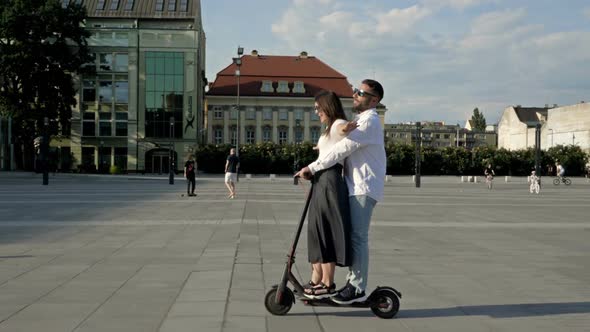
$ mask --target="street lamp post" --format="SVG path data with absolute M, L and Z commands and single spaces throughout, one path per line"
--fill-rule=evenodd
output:
M 421 172 L 421 131 L 422 127 L 421 126 L 421 122 L 416 122 L 416 130 L 415 153 L 415 187 L 418 188 L 421 186 L 421 178 L 420 180 Z
M 299 146 L 300 141 L 298 139 L 301 128 L 301 123 L 300 119 L 296 119 L 295 123 L 294 148 L 294 164 L 293 166 L 295 174 L 298 170 L 299 166 L 298 154 Z M 297 185 L 298 183 L 298 178 L 294 176 L 294 184 Z
M 99 173 L 103 173 L 104 171 L 104 141 L 101 140 L 99 143 L 98 158 L 98 165 L 97 172 Z
M 42 146 L 41 145 L 43 153 L 42 151 L 43 157 L 42 155 L 43 177 L 43 185 L 48 185 L 48 151 L 49 143 L 48 139 L 49 135 L 48 136 L 49 126 L 49 121 L 48 117 L 44 117 L 44 130 Z
M 575 134 L 576 133 L 572 132 L 572 145 L 575 145 Z
M 174 184 L 174 153 L 174 144 L 173 140 L 174 134 L 174 120 L 175 122 L 174 116 L 170 116 L 170 146 L 169 167 L 169 184 L 172 185 Z
M 235 72 L 235 76 L 237 77 L 237 91 L 236 110 L 237 114 L 236 119 L 236 156 L 239 157 L 239 135 L 240 113 L 240 75 L 241 77 L 240 68 L 242 61 L 241 57 L 243 54 L 243 48 L 238 45 L 237 54 L 239 56 L 233 59 L 235 64 L 236 64 L 237 68 Z
M 540 176 L 541 172 L 541 167 L 540 163 L 541 157 L 541 124 L 537 122 L 535 130 L 535 170 L 537 175 Z

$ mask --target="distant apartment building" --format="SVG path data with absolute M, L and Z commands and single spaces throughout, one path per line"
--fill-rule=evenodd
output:
M 349 118 L 352 116 L 352 87 L 345 76 L 317 58 L 302 51 L 298 56 L 263 55 L 254 50 L 248 55 L 242 55 L 217 74 L 206 95 L 206 114 L 207 142 L 214 144 L 227 144 L 236 145 L 237 137 L 240 145 L 270 142 L 282 144 L 309 141 L 316 144 L 322 132 L 322 126 L 314 110 L 314 96 L 323 89 L 333 91 L 338 95 Z M 384 106 L 379 111 L 382 122 L 386 111 Z M 236 73 L 239 69 L 239 89 Z
M 70 138 L 53 139 L 51 145 L 60 149 L 62 155 L 72 153 L 79 168 L 96 168 L 100 171 L 106 171 L 112 164 L 127 172 L 168 172 L 171 154 L 174 160 L 182 160 L 186 154 L 194 149 L 204 122 L 203 116 L 204 90 L 206 84 L 205 71 L 205 36 L 202 26 L 200 0 L 153 1 L 133 0 L 67 0 L 62 2 L 64 6 L 74 3 L 80 3 L 86 7 L 88 16 L 85 24 L 91 35 L 88 41 L 91 51 L 95 56 L 95 62 L 87 65 L 96 68 L 96 74 L 78 77 L 74 85 L 79 92 L 77 105 L 73 111 Z
M 496 140 L 497 134 L 493 131 L 479 131 L 462 128 L 458 125 L 447 125 L 442 122 L 421 122 L 421 142 L 422 146 L 439 147 L 460 146 L 469 149 L 480 146 L 496 146 Z M 417 130 L 416 123 L 402 123 L 398 124 L 385 124 L 385 136 L 386 143 L 415 144 L 417 140 Z
M 541 148 L 546 149 L 558 145 L 576 145 L 590 153 L 590 104 L 583 101 L 577 104 L 565 106 L 556 105 L 541 107 L 523 107 L 519 105 L 507 107 L 504 111 L 498 125 L 498 146 L 510 150 L 524 149 L 535 147 L 535 133 L 537 124 L 540 124 Z

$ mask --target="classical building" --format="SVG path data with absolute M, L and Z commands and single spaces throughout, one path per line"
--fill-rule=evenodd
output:
M 590 104 L 581 101 L 581 103 L 567 106 L 560 106 L 554 105 L 551 107 L 547 106 L 543 108 L 524 108 L 520 106 L 506 108 L 503 113 L 498 126 L 499 142 L 499 147 L 505 148 L 510 150 L 523 149 L 535 147 L 535 133 L 537 124 L 541 125 L 540 131 L 541 139 L 541 149 L 547 149 L 556 145 L 577 145 L 587 152 L 590 151 Z
M 322 89 L 332 90 L 340 97 L 344 108 L 350 119 L 352 108 L 352 87 L 346 77 L 315 57 L 302 52 L 297 56 L 283 56 L 261 55 L 255 49 L 248 55 L 243 55 L 217 74 L 206 95 L 206 104 L 207 142 L 215 144 L 227 144 L 236 145 L 236 136 L 241 144 L 251 144 L 263 142 L 288 143 L 296 143 L 306 141 L 317 142 L 321 133 L 321 124 L 314 110 L 314 96 Z M 379 110 L 383 121 L 385 106 Z M 239 77 L 235 74 L 239 69 Z
M 92 33 L 88 41 L 96 61 L 87 65 L 96 68 L 96 74 L 76 78 L 75 85 L 78 91 L 78 105 L 73 111 L 70 138 L 53 139 L 52 146 L 61 148 L 62 155 L 72 153 L 79 168 L 96 168 L 100 171 L 106 171 L 112 164 L 127 172 L 168 172 L 171 154 L 176 159 L 184 159 L 184 155 L 190 152 L 198 142 L 198 134 L 204 123 L 203 113 L 204 93 L 206 84 L 205 71 L 205 36 L 202 26 L 200 0 L 145 1 L 139 0 L 65 0 L 62 4 L 81 3 L 87 8 L 86 28 Z
M 438 147 L 461 146 L 470 149 L 480 146 L 496 146 L 496 140 L 497 136 L 494 131 L 479 131 L 462 128 L 458 125 L 445 125 L 444 122 L 421 122 L 421 142 L 422 146 Z M 384 126 L 385 134 L 384 136 L 387 143 L 415 144 L 417 137 L 417 130 L 416 123 L 402 123 L 398 124 L 388 124 Z

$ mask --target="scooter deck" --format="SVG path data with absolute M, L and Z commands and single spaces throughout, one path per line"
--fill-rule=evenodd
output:
M 366 308 L 371 307 L 371 301 L 367 300 L 360 302 L 355 302 L 348 304 L 340 304 L 333 301 L 329 298 L 315 299 L 311 299 L 304 297 L 298 297 L 297 299 L 301 301 L 304 305 L 311 306 L 319 306 L 342 307 L 351 307 Z

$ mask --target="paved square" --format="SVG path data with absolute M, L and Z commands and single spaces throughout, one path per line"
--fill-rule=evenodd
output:
M 386 320 L 375 318 L 369 309 L 307 307 L 297 302 L 286 316 L 276 317 L 267 313 L 262 302 L 266 291 L 280 279 L 290 241 L 304 204 L 305 187 L 292 185 L 291 178 L 239 180 L 237 199 L 227 200 L 221 177 L 197 178 L 197 197 L 182 197 L 187 183 L 177 176 L 175 185 L 169 185 L 166 177 L 61 175 L 51 176 L 49 186 L 41 186 L 40 175 L 0 172 L 0 331 L 324 331 L 590 331 L 590 223 L 588 216 L 590 185 L 586 179 L 575 179 L 570 187 L 554 186 L 546 179 L 540 195 L 529 195 L 525 178 L 513 178 L 508 184 L 498 177 L 492 192 L 482 183 L 461 183 L 457 177 L 422 177 L 422 188 L 414 188 L 410 177 L 395 177 L 386 184 L 385 199 L 375 210 L 370 236 L 371 256 L 369 286 L 390 285 L 402 292 L 401 307 L 396 319 Z M 309 279 L 305 232 L 299 248 L 297 272 L 303 281 Z M 336 281 L 342 285 L 346 271 L 338 270 Z

